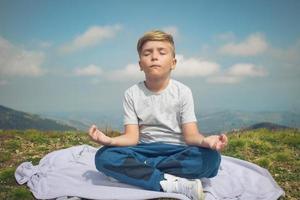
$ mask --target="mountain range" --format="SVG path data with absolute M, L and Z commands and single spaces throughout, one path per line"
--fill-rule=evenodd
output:
M 201 132 L 208 133 L 214 133 L 225 132 L 230 131 L 236 129 L 244 129 L 249 128 L 255 125 L 255 124 L 266 125 L 264 128 L 268 128 L 267 123 L 277 124 L 279 126 L 284 126 L 292 128 L 300 128 L 300 114 L 292 112 L 286 111 L 262 111 L 258 112 L 242 111 L 224 110 L 224 111 L 204 113 L 196 116 L 198 120 L 198 124 Z
M 263 128 L 271 130 L 281 130 L 290 129 L 290 127 L 280 125 L 268 122 L 264 122 L 256 124 L 255 124 L 244 129 L 241 129 L 246 131 L 249 130 L 255 130 Z
M 76 128 L 61 123 L 54 120 L 49 119 L 40 117 L 39 115 L 33 114 L 28 113 L 15 110 L 0 105 L 0 129 L 4 130 L 11 129 L 23 130 L 30 129 L 34 129 L 48 131 L 55 130 L 59 131 L 76 130 Z
M 255 112 L 245 111 L 223 110 L 224 111 L 202 112 L 197 112 L 202 114 L 195 115 L 197 119 L 199 128 L 202 133 L 209 134 L 224 132 L 228 132 L 236 129 L 240 129 L 255 128 L 255 125 L 262 128 L 275 129 L 280 129 L 281 126 L 292 128 L 300 128 L 300 114 L 292 112 L 286 111 L 275 111 Z M 108 112 L 63 112 L 42 113 L 42 115 L 58 120 L 62 120 L 66 123 L 79 129 L 83 130 L 87 130 L 91 124 L 96 124 L 98 127 L 103 129 L 108 128 L 119 130 L 123 130 L 122 120 L 123 120 L 122 116 L 119 112 L 108 114 Z M 78 121 L 81 124 L 77 124 Z
M 122 117 L 119 112 L 114 113 L 102 112 L 50 112 L 36 114 L 32 114 L 11 109 L 0 105 L 0 129 L 18 129 L 22 130 L 26 129 L 51 130 L 76 130 L 87 131 L 91 124 L 96 124 L 101 129 L 112 129 L 121 131 L 123 130 Z M 196 115 L 198 121 L 198 125 L 201 132 L 208 135 L 210 134 L 224 132 L 229 132 L 233 130 L 245 130 L 261 128 L 273 129 L 294 128 L 300 128 L 300 114 L 286 111 L 251 112 L 247 111 L 242 111 L 222 110 L 224 111 L 212 112 L 206 112 Z

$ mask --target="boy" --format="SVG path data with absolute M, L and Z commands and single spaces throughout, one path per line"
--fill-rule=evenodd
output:
M 95 157 L 95 163 L 98 170 L 107 175 L 122 182 L 142 187 L 149 190 L 181 193 L 192 199 L 204 199 L 204 195 L 200 178 L 207 177 L 212 177 L 216 175 L 220 164 L 220 155 L 218 151 L 223 149 L 227 144 L 227 138 L 224 134 L 205 137 L 199 133 L 197 126 L 194 110 L 194 105 L 191 90 L 186 86 L 181 83 L 170 78 L 171 71 L 175 69 L 176 62 L 175 53 L 175 48 L 172 36 L 161 31 L 151 31 L 146 33 L 139 40 L 137 46 L 140 70 L 144 72 L 146 80 L 131 87 L 125 91 L 123 103 L 124 113 L 124 123 L 125 131 L 123 135 L 112 138 L 105 135 L 94 125 L 89 129 L 89 134 L 92 139 L 105 146 L 98 150 Z

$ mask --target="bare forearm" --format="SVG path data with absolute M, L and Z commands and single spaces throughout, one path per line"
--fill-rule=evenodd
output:
M 195 133 L 185 134 L 185 141 L 187 145 L 199 146 L 201 147 L 208 148 L 219 151 L 225 148 L 228 142 L 227 136 L 225 134 L 217 135 L 206 136 L 206 137 L 199 133 L 195 132 L 193 132 Z
M 96 125 L 92 125 L 90 129 L 89 130 L 89 135 L 93 141 L 105 146 L 132 146 L 138 144 L 139 134 L 138 126 L 136 125 L 126 125 L 124 134 L 120 136 L 112 138 L 112 137 L 107 136 L 96 127 Z
M 182 128 L 184 139 L 187 145 L 195 146 L 206 147 L 204 148 L 209 148 L 209 146 L 205 140 L 205 138 L 199 131 L 195 122 L 190 122 L 192 123 L 187 123 L 182 125 Z
M 125 127 L 124 134 L 120 136 L 112 138 L 112 142 L 110 146 L 133 146 L 138 144 L 139 136 L 139 129 L 138 125 L 133 124 L 131 125 L 125 125 Z
M 133 136 L 126 134 L 112 138 L 112 141 L 110 145 L 108 146 L 132 146 L 137 145 L 138 141 L 138 138 L 136 138 Z
M 200 133 L 194 133 L 196 134 L 192 134 L 185 137 L 185 141 L 187 145 L 196 146 L 202 147 L 209 148 L 209 146 L 205 140 L 205 136 L 204 136 Z

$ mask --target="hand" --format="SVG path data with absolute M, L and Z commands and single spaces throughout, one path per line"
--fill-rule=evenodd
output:
M 220 134 L 222 135 L 214 135 L 206 137 L 205 137 L 203 142 L 210 148 L 215 150 L 220 151 L 222 150 L 227 146 L 228 140 L 227 136 L 224 134 Z
M 111 145 L 112 141 L 112 138 L 107 136 L 102 132 L 99 130 L 98 129 L 95 125 L 92 125 L 90 129 L 89 130 L 89 136 L 90 136 L 93 141 L 94 139 L 94 141 L 106 146 Z

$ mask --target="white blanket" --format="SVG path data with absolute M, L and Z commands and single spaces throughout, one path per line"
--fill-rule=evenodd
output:
M 186 200 L 190 200 L 185 196 L 181 194 L 159 192 L 146 190 L 133 186 L 113 181 L 97 170 L 94 163 L 94 157 L 97 149 L 91 146 L 85 145 L 81 145 L 55 151 L 48 154 L 40 160 L 39 165 L 33 166 L 31 162 L 25 162 L 18 166 L 15 172 L 15 178 L 19 184 L 27 184 L 36 199 L 51 199 L 67 197 L 77 197 L 91 199 L 125 199 L 129 200 L 140 199 L 149 199 L 165 197 Z M 278 199 L 284 192 L 277 184 L 267 170 L 256 165 L 248 162 L 226 156 L 222 156 L 221 166 L 217 176 L 209 179 L 202 179 L 203 186 L 206 196 L 206 200 L 215 200 L 219 199 L 226 200 L 232 199 L 253 200 L 255 199 L 272 200 Z

